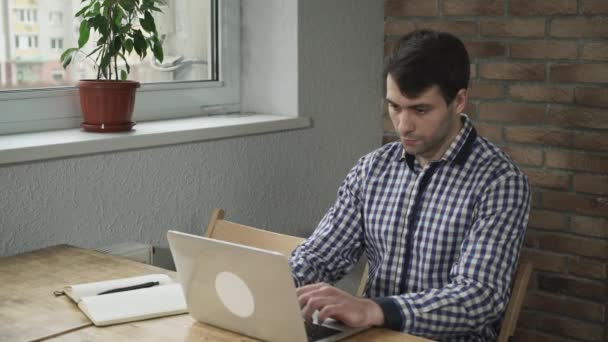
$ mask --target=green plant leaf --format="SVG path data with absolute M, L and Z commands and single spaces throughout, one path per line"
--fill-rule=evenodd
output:
M 79 48 L 81 48 L 88 42 L 90 35 L 90 27 L 88 22 L 89 21 L 83 20 L 80 25 L 79 34 L 79 38 L 78 42 Z
M 70 48 L 66 50 L 65 50 L 60 57 L 60 62 L 61 60 L 64 69 L 70 64 L 73 58 L 73 55 L 79 50 L 76 48 Z
M 156 28 L 153 17 L 149 11 L 144 12 L 144 18 L 140 19 L 140 23 L 144 30 L 151 33 L 155 33 L 156 32 Z
M 143 59 L 146 55 L 146 51 L 148 46 L 144 37 L 141 31 L 140 30 L 136 30 L 133 37 L 134 39 L 134 47 L 137 54 Z
M 124 47 L 129 54 L 132 52 L 134 46 L 133 45 L 133 40 L 129 38 L 124 41 Z
M 121 70 L 121 80 L 123 81 L 127 80 L 128 75 L 126 71 L 125 70 Z
M 136 5 L 134 0 L 120 0 L 119 3 L 121 7 L 122 7 L 129 13 L 133 11 Z
M 154 57 L 160 62 L 162 63 L 163 59 L 164 59 L 164 55 L 162 46 L 158 40 L 156 40 L 156 41 L 153 48 Z
M 101 49 L 104 46 L 98 46 L 88 54 L 87 54 L 86 58 L 87 56 L 87 58 L 91 56 Z
M 108 69 L 110 69 L 111 57 L 112 56 L 108 53 L 103 56 L 99 65 L 99 67 L 102 71 L 102 73 L 107 80 L 108 77 Z
M 100 6 L 100 4 L 99 3 L 95 3 L 93 10 L 93 15 L 101 15 Z
M 90 7 L 90 5 L 86 5 L 88 6 L 85 6 L 75 13 L 74 17 L 79 17 L 85 13 Z

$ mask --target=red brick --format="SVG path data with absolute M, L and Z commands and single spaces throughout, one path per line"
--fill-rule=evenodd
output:
M 608 144 L 607 133 L 593 133 L 585 132 L 584 134 L 580 133 L 575 135 L 574 140 L 573 147 L 579 149 L 591 150 L 598 151 L 608 151 Z
M 562 172 L 537 169 L 526 168 L 524 171 L 528 177 L 530 182 L 532 186 L 538 186 L 546 188 L 559 189 L 565 189 L 569 188 L 570 184 L 570 175 Z
M 507 20 L 502 19 L 481 21 L 481 36 L 514 37 L 545 37 L 545 19 L 509 19 Z
M 599 281 L 583 280 L 561 277 L 545 275 L 540 274 L 538 278 L 539 289 L 554 293 L 559 293 L 585 299 L 603 301 L 607 299 L 608 289 L 607 284 Z
M 604 318 L 604 308 L 602 304 L 595 303 L 587 301 L 574 299 L 543 292 L 539 291 L 529 292 L 526 298 L 524 304 L 526 308 L 534 309 L 580 319 L 597 322 L 603 322 Z
M 542 206 L 542 191 L 539 190 L 541 189 L 536 188 L 532 188 L 532 192 L 531 205 L 532 208 L 541 208 Z
M 469 97 L 475 99 L 494 99 L 503 97 L 504 93 L 504 86 L 501 84 L 493 84 L 474 82 L 470 85 L 469 92 Z
M 409 20 L 386 20 L 384 26 L 384 31 L 386 36 L 395 35 L 403 35 L 416 29 L 413 22 Z
M 396 42 L 392 40 L 388 40 L 390 41 L 385 41 L 384 46 L 384 57 L 389 57 L 391 54 L 394 46 Z
M 581 58 L 584 59 L 589 60 L 608 61 L 608 43 L 591 42 L 589 43 L 585 43 L 582 48 L 581 53 Z
M 591 108 L 581 107 L 556 106 L 552 105 L 549 111 L 548 123 L 555 126 L 563 127 L 604 129 L 608 128 L 608 111 Z
M 522 328 L 520 324 L 517 328 L 513 337 L 513 342 L 528 342 L 532 341 L 537 342 L 563 342 L 562 338 L 557 336 L 553 336 L 546 333 L 540 332 L 539 331 Z
M 527 148 L 506 146 L 502 146 L 501 149 L 506 153 L 518 164 L 523 165 L 538 166 L 542 165 L 543 159 L 543 151 L 539 149 Z
M 550 167 L 592 172 L 604 173 L 608 169 L 608 157 L 592 155 L 581 153 L 573 152 L 547 151 L 546 158 L 546 165 Z
M 607 264 L 605 261 L 598 261 L 598 260 L 580 257 L 570 257 L 568 262 L 570 271 L 572 274 L 577 276 L 595 279 L 605 279 L 608 277 Z
M 568 260 L 566 256 L 553 253 L 549 253 L 542 251 L 525 248 L 521 250 L 521 257 L 529 261 L 534 265 L 534 269 L 538 271 L 539 270 L 563 273 L 567 272 Z
M 526 234 L 524 237 L 524 239 L 523 246 L 530 247 L 536 247 L 538 246 L 537 233 L 532 230 L 528 229 L 527 231 L 526 229 Z
M 579 104 L 600 107 L 604 107 L 608 108 L 608 88 L 580 87 L 575 88 L 575 102 Z
M 580 5 L 581 3 L 581 10 L 582 14 L 591 15 L 608 14 L 608 2 L 605 0 L 581 0 Z
M 601 195 L 608 195 L 608 174 L 599 175 L 595 174 L 576 174 L 573 179 L 574 190 L 578 192 L 582 192 Z
M 561 210 L 573 212 L 581 214 L 608 216 L 608 197 L 593 196 L 563 192 L 549 191 L 543 191 L 543 206 L 548 209 Z M 607 258 L 608 256 L 608 244 L 606 247 Z
M 608 220 L 603 218 L 596 217 L 576 216 L 572 216 L 572 225 L 571 229 L 573 233 L 595 237 L 604 238 L 608 238 Z
M 490 16 L 495 15 L 504 15 L 503 0 L 443 0 L 443 14 L 446 15 Z
M 472 102 L 474 101 L 468 101 L 464 112 L 465 113 L 471 118 L 476 117 L 477 111 L 477 107 L 475 103 Z
M 603 342 L 603 325 L 598 323 L 595 324 L 582 321 L 578 321 L 538 312 L 536 313 L 522 312 L 518 321 L 522 327 L 533 328 L 543 331 L 594 342 Z
M 436 1 L 420 0 L 385 0 L 385 12 L 386 16 L 434 16 L 438 14 L 437 6 Z
M 550 80 L 554 82 L 559 82 L 568 83 L 572 82 L 577 83 L 577 82 L 588 83 L 608 83 L 608 64 L 604 63 L 596 63 L 594 64 L 564 64 L 552 65 L 550 68 Z
M 478 30 L 477 23 L 473 21 L 455 20 L 427 20 L 415 23 L 416 29 L 429 29 L 437 31 L 449 32 L 459 37 L 468 36 L 472 36 L 477 35 Z
M 476 79 L 477 75 L 477 65 L 475 63 L 471 63 L 470 66 L 470 80 L 472 80 Z
M 486 124 L 481 123 L 474 125 L 480 135 L 493 142 L 502 142 L 503 140 L 502 130 L 502 126 L 498 125 Z
M 539 41 L 527 41 L 525 42 L 512 42 L 510 45 L 510 56 L 514 58 L 545 59 L 577 59 L 577 51 L 578 47 L 576 42 Z
M 484 63 L 480 65 L 480 74 L 481 78 L 507 80 L 544 80 L 545 76 L 545 69 L 543 64 L 535 63 L 506 63 L 499 62 L 495 63 Z
M 479 105 L 480 118 L 481 120 L 513 123 L 518 124 L 540 124 L 544 122 L 545 110 L 545 105 L 508 103 L 483 103 Z
M 574 92 L 572 88 L 562 87 L 531 85 L 512 85 L 509 92 L 510 96 L 515 99 L 531 101 L 549 102 L 568 103 L 572 102 L 574 97 L 573 94 Z
M 505 44 L 501 42 L 483 41 L 470 41 L 464 43 L 470 58 L 483 58 L 498 57 L 502 57 L 506 55 L 506 48 Z
M 505 139 L 507 142 L 526 143 L 545 145 L 549 145 L 561 147 L 567 147 L 571 145 L 575 135 L 571 132 L 565 131 L 552 130 L 540 127 L 528 127 L 512 126 L 510 127 L 505 127 Z
M 550 35 L 557 37 L 573 37 L 590 38 L 594 37 L 599 38 L 605 38 L 608 34 L 608 18 L 588 17 L 579 17 L 577 18 L 566 18 L 552 19 L 550 27 Z
M 569 217 L 561 212 L 557 212 L 544 210 L 532 209 L 530 213 L 528 225 L 530 227 L 546 230 L 552 230 L 567 231 L 569 228 Z M 523 170 L 527 175 L 529 169 Z
M 523 16 L 538 15 L 546 16 L 560 14 L 577 14 L 577 0 L 553 0 L 549 1 L 545 0 L 509 0 L 509 15 Z

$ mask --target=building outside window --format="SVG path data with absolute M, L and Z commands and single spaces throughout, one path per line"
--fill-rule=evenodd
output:
M 127 56 L 131 69 L 129 79 L 141 82 L 138 98 L 151 96 L 149 103 L 159 101 L 137 119 L 154 119 L 201 115 L 205 106 L 232 105 L 238 102 L 239 48 L 240 0 L 167 0 L 168 6 L 163 6 L 163 13 L 155 15 L 158 31 L 163 36 L 164 61 L 158 62 L 150 51 L 142 61 L 135 55 Z M 14 47 L 10 44 L 0 44 L 0 60 L 5 61 L 1 68 L 8 71 L 0 83 L 0 112 L 12 112 L 2 107 L 16 102 L 2 100 L 39 95 L 50 102 L 44 109 L 65 108 L 67 103 L 75 103 L 71 97 L 78 96 L 74 88 L 79 79 L 97 78 L 95 55 L 85 56 L 96 47 L 96 36 L 92 33 L 88 43 L 67 69 L 62 68 L 58 58 L 66 48 L 77 47 L 80 22 L 74 15 L 80 8 L 81 0 L 0 0 L 0 33 L 5 41 L 14 41 Z M 3 134 L 3 116 L 0 114 L 0 134 Z M 159 94 L 167 94 L 167 99 L 160 101 Z M 231 36 L 238 42 L 226 43 Z M 49 19 L 38 22 L 38 16 Z M 39 45 L 39 39 L 49 44 Z M 27 110 L 26 103 L 19 110 Z M 51 117 L 59 116 L 51 113 Z

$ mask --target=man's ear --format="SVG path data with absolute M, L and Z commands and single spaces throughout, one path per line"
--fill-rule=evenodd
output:
M 465 88 L 459 90 L 455 97 L 453 101 L 453 105 L 455 106 L 456 112 L 456 113 L 460 114 L 461 113 L 465 110 L 467 104 L 468 98 L 468 94 L 467 89 L 463 89 Z

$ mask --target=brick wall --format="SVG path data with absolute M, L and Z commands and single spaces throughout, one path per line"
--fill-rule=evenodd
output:
M 608 256 L 608 0 L 386 0 L 385 5 L 385 54 L 390 51 L 392 42 L 399 36 L 414 29 L 427 28 L 451 32 L 464 40 L 471 58 L 470 106 L 466 109 L 481 134 L 503 148 L 526 172 L 533 186 L 533 205 L 523 255 L 534 262 L 535 270 L 518 326 L 516 341 L 608 341 L 606 313 L 608 298 L 607 264 Z M 390 121 L 385 114 L 384 143 L 395 140 Z

